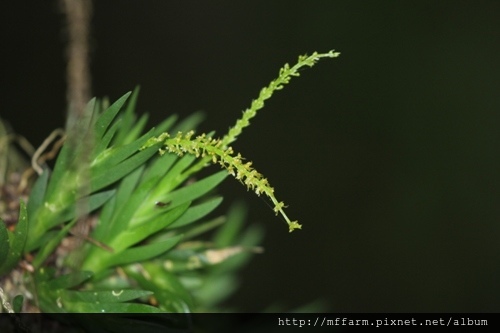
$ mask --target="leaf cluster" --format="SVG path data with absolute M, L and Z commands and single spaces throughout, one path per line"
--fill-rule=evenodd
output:
M 9 279 L 8 274 L 16 270 L 22 270 L 24 288 L 37 296 L 23 301 L 35 303 L 42 312 L 131 312 L 140 313 L 214 311 L 237 287 L 236 271 L 255 253 L 262 251 L 257 245 L 263 236 L 261 230 L 254 225 L 244 230 L 245 206 L 237 203 L 222 217 L 213 214 L 223 199 L 215 191 L 229 173 L 258 195 L 265 193 L 274 204 L 274 211 L 283 215 L 291 231 L 301 227 L 297 221 L 290 221 L 283 210 L 284 204 L 275 198 L 273 189 L 265 178 L 229 146 L 249 123 L 273 92 L 284 87 L 302 66 L 312 66 L 321 58 L 339 56 L 332 52 L 299 57 L 298 63 L 291 67 L 287 64 L 280 70 L 278 78 L 265 87 L 227 134 L 220 139 L 212 139 L 213 133 L 194 136 L 194 130 L 203 118 L 198 112 L 180 122 L 175 115 L 167 118 L 155 128 L 145 132 L 147 114 L 137 119 L 135 112 L 138 90 L 126 94 L 110 105 L 107 101 L 90 100 L 82 116 L 66 134 L 65 141 L 52 169 L 45 165 L 32 188 L 27 205 L 20 203 L 19 220 L 13 229 L 0 222 L 0 278 Z M 211 162 L 221 164 L 224 170 L 199 179 L 191 178 Z M 14 298 L 15 311 L 22 310 L 23 296 Z M 167 133 L 179 133 L 173 138 Z
M 186 171 L 197 159 L 193 156 L 180 157 L 173 155 L 162 157 L 156 154 L 159 144 L 144 150 L 138 150 L 151 137 L 167 130 L 185 131 L 196 127 L 203 118 L 201 114 L 195 114 L 180 123 L 174 115 L 141 136 L 147 118 L 135 119 L 134 110 L 138 92 L 125 95 L 110 106 L 95 100 L 89 103 L 84 117 L 69 134 L 52 171 L 46 168 L 34 184 L 27 207 L 21 202 L 20 218 L 13 233 L 0 222 L 0 272 L 6 274 L 16 266 L 24 254 L 34 255 L 30 265 L 34 272 L 31 279 L 35 286 L 40 309 L 45 312 L 190 312 L 203 308 L 214 307 L 227 296 L 227 292 L 216 294 L 207 291 L 216 276 L 235 286 L 234 270 L 244 263 L 260 238 L 260 232 L 255 227 L 242 234 L 243 215 L 203 219 L 223 201 L 221 197 L 210 192 L 228 175 L 224 170 L 194 182 L 189 182 Z M 92 242 L 66 252 L 60 245 L 75 235 L 75 227 L 81 219 L 89 218 L 89 213 L 95 224 L 88 237 Z M 219 228 L 212 241 L 191 241 L 196 237 L 215 228 Z M 90 168 L 88 173 L 81 169 L 83 162 Z M 220 270 L 228 260 L 230 270 Z M 54 263 L 54 255 L 63 256 L 59 261 Z M 196 302 L 193 296 L 197 291 L 201 295 Z M 83 202 L 85 210 L 77 210 Z M 237 259 L 237 264 L 230 262 L 233 257 Z M 220 226 L 225 223 L 232 225 L 225 228 Z M 100 214 L 92 215 L 98 209 Z

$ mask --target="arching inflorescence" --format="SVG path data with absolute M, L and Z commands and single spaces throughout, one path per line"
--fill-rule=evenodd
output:
M 213 138 L 204 134 L 196 136 L 193 130 L 186 133 L 178 132 L 174 137 L 165 132 L 157 137 L 149 139 L 142 149 L 146 148 L 159 143 L 163 144 L 164 148 L 160 150 L 160 154 L 173 153 L 178 155 L 191 154 L 201 159 L 200 161 L 192 170 L 200 169 L 206 165 L 208 161 L 221 166 L 250 190 L 254 191 L 258 195 L 264 193 L 274 203 L 274 210 L 276 214 L 280 213 L 288 224 L 290 232 L 303 227 L 296 221 L 291 221 L 284 211 L 285 204 L 275 198 L 273 189 L 266 178 L 252 167 L 252 161 L 245 162 L 243 157 L 239 153 L 235 153 L 229 144 L 235 141 L 245 127 L 249 126 L 251 118 L 255 117 L 257 111 L 263 108 L 265 100 L 269 99 L 275 91 L 280 90 L 295 76 L 299 76 L 298 70 L 305 66 L 311 67 L 321 58 L 335 58 L 341 53 L 332 51 L 325 53 L 319 53 L 315 52 L 311 55 L 300 56 L 297 63 L 291 67 L 287 64 L 279 70 L 279 76 L 266 87 L 262 88 L 257 99 L 253 100 L 250 107 L 244 111 L 241 118 L 236 121 L 235 125 L 231 127 L 226 135 L 220 139 Z

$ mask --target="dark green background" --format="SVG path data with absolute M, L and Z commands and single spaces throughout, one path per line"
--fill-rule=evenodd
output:
M 243 285 L 231 302 L 246 311 L 260 311 L 277 302 L 290 309 L 318 299 L 326 300 L 330 311 L 500 311 L 500 97 L 500 2 L 496 1 L 166 1 L 113 1 L 95 3 L 92 39 L 92 70 L 94 94 L 116 99 L 139 83 L 142 87 L 139 108 L 152 114 L 151 126 L 173 112 L 184 116 L 202 108 L 209 115 L 200 130 L 224 133 L 263 86 L 273 79 L 284 62 L 294 62 L 299 54 L 335 49 L 343 53 L 339 59 L 321 61 L 271 99 L 235 145 L 271 181 L 278 197 L 289 205 L 288 214 L 303 223 L 303 230 L 288 234 L 286 226 L 265 203 L 228 178 L 222 189 L 228 200 L 244 198 L 250 206 L 250 221 L 266 226 L 265 254 L 257 256 L 243 273 Z M 64 121 L 65 95 L 62 20 L 55 1 L 4 2 L 1 7 L 2 60 L 0 114 L 36 145 Z

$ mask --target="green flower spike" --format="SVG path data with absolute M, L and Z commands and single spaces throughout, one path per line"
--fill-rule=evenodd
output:
M 210 161 L 226 169 L 229 173 L 259 196 L 262 192 L 267 195 L 274 205 L 273 209 L 276 214 L 280 213 L 288 224 L 290 232 L 303 227 L 296 221 L 291 221 L 284 211 L 285 204 L 276 199 L 273 189 L 266 178 L 252 167 L 252 162 L 244 163 L 244 159 L 239 153 L 235 155 L 229 144 L 235 141 L 245 127 L 249 126 L 251 120 L 264 105 L 265 100 L 269 99 L 275 91 L 282 89 L 285 84 L 289 83 L 292 77 L 299 76 L 299 68 L 306 66 L 311 67 L 321 58 L 331 58 L 338 57 L 340 53 L 332 51 L 325 53 L 314 52 L 311 56 L 299 56 L 298 63 L 291 67 L 287 63 L 280 69 L 278 78 L 262 89 L 257 99 L 252 101 L 251 106 L 243 112 L 242 116 L 222 139 L 214 139 L 204 134 L 194 137 L 194 130 L 186 133 L 179 132 L 172 138 L 169 133 L 164 133 L 159 136 L 149 139 L 141 149 L 144 149 L 159 143 L 163 144 L 166 149 L 160 149 L 160 154 L 173 153 L 181 156 L 187 153 L 202 159 L 187 172 L 193 173 L 204 167 Z

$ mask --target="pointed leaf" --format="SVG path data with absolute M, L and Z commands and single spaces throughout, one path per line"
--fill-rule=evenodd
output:
M 172 129 L 172 133 L 183 132 L 185 132 L 196 129 L 196 128 L 205 118 L 205 113 L 199 111 L 192 114 L 183 120 Z
M 10 248 L 9 231 L 8 233 L 7 227 L 2 219 L 0 219 L 0 267 L 2 267 L 3 263 L 6 261 L 9 254 Z M 8 272 L 4 272 L 0 271 L 0 276 Z
M 210 275 L 205 279 L 203 284 L 197 291 L 197 299 L 200 303 L 204 304 L 206 308 L 210 309 L 212 307 L 216 306 L 230 296 L 237 290 L 239 285 L 239 281 L 232 275 L 226 274 L 227 275 L 217 274 L 213 274 L 215 275 Z
M 140 273 L 129 267 L 125 268 L 125 272 L 139 284 L 141 288 L 153 291 L 156 299 L 159 303 L 160 308 L 168 312 L 176 312 L 181 313 L 190 312 L 194 305 L 194 302 L 191 295 L 184 285 L 180 282 L 176 276 L 166 271 L 159 265 L 155 263 L 144 263 L 143 267 L 147 273 L 151 278 L 147 279 Z
M 127 249 L 117 255 L 112 257 L 107 263 L 105 267 L 115 266 L 128 264 L 136 262 L 142 262 L 151 259 L 160 255 L 169 250 L 176 245 L 182 239 L 182 235 L 174 236 L 167 240 L 163 241 Z
M 118 119 L 105 134 L 101 139 L 97 141 L 92 158 L 93 163 L 95 163 L 95 159 L 102 153 L 107 149 L 115 134 L 121 125 L 121 119 Z
M 100 304 L 92 303 L 78 302 L 76 303 L 70 303 L 68 307 L 70 312 L 85 313 L 161 313 L 164 312 L 155 307 L 149 305 L 134 303 L 104 303 Z
M 66 130 L 67 137 L 58 155 L 47 191 L 46 196 L 51 196 L 54 191 L 58 189 L 59 183 L 64 175 L 71 166 L 75 158 L 81 151 L 82 144 L 85 140 L 84 139 L 88 132 L 95 106 L 95 98 L 89 102 L 84 110 L 83 116 L 76 120 L 76 122 L 72 128 Z
M 99 190 L 113 183 L 123 177 L 148 160 L 152 156 L 156 153 L 156 149 L 153 146 L 134 155 L 121 163 L 106 170 L 102 170 L 99 174 L 93 176 L 91 182 L 91 186 L 93 191 Z
M 115 190 L 111 190 L 107 191 L 100 192 L 92 195 L 85 199 L 88 201 L 88 211 L 85 213 L 89 213 L 99 208 L 115 194 Z M 75 203 L 67 208 L 63 214 L 57 219 L 57 223 L 54 223 L 54 225 L 60 224 L 60 223 L 68 221 L 75 218 L 76 210 Z
M 140 86 L 136 86 L 133 91 L 131 96 L 126 106 L 125 110 L 125 114 L 132 114 L 132 116 L 135 112 L 138 98 L 140 91 Z
M 20 260 L 25 248 L 26 241 L 28 233 L 28 222 L 27 211 L 26 206 L 22 200 L 20 200 L 20 208 L 19 219 L 15 229 L 13 233 L 9 238 L 10 242 L 10 250 L 8 255 L 6 259 L 0 266 L 0 274 L 10 271 L 18 262 Z
M 238 245 L 250 249 L 255 247 L 261 243 L 264 234 L 263 229 L 259 226 L 253 225 L 249 227 L 238 241 Z M 236 270 L 248 262 L 251 257 L 253 253 L 249 251 L 233 257 L 224 262 L 223 262 L 216 267 L 218 272 L 232 272 Z
M 222 202 L 223 198 L 221 197 L 218 197 L 194 206 L 190 207 L 180 218 L 170 225 L 171 228 L 175 228 L 187 225 L 187 224 L 198 221 L 203 217 L 210 213 L 212 211 Z
M 152 181 L 156 185 L 162 177 L 164 177 L 170 169 L 178 159 L 178 156 L 174 154 L 167 154 L 163 156 L 157 155 L 152 161 L 152 162 L 148 167 L 144 174 L 143 178 L 142 183 L 146 183 Z
M 81 272 L 77 272 L 64 275 L 54 279 L 48 281 L 44 283 L 48 290 L 68 289 L 79 285 L 90 278 L 94 274 L 89 271 L 83 271 Z
M 141 166 L 137 172 L 135 171 L 125 178 L 120 185 L 119 192 L 120 192 L 117 198 L 115 212 L 113 219 L 110 224 L 110 231 L 114 233 L 119 232 L 126 227 L 130 228 L 133 227 L 131 220 L 134 215 L 145 199 L 152 187 L 146 188 L 143 186 L 136 187 L 143 173 L 144 166 Z M 126 224 L 121 221 L 128 221 Z M 116 224 L 122 224 L 120 226 Z
M 198 198 L 212 190 L 226 178 L 228 174 L 225 170 L 219 172 L 200 180 L 193 183 L 188 186 L 182 187 L 164 196 L 161 201 L 166 202 L 170 202 L 174 206 L 177 204 L 185 202 L 194 200 Z
M 104 135 L 108 127 L 111 123 L 131 94 L 131 92 L 127 92 L 126 94 L 121 97 L 115 102 L 105 111 L 101 115 L 96 122 L 95 127 L 96 138 L 98 142 Z
M 112 290 L 98 291 L 92 290 L 88 291 L 84 291 L 62 290 L 61 296 L 64 300 L 72 302 L 101 303 L 117 303 L 129 301 L 135 299 L 153 294 L 151 291 L 139 290 L 129 289 L 131 290 L 120 289 L 122 290 Z
M 227 219 L 225 224 L 220 228 L 218 230 L 214 237 L 214 243 L 217 248 L 227 247 L 228 246 L 235 245 L 236 238 L 240 233 L 247 215 L 248 208 L 243 202 L 238 201 L 232 204 L 227 214 Z
M 61 230 L 60 230 L 56 236 L 51 238 L 40 250 L 33 261 L 33 265 L 35 268 L 39 268 L 47 258 L 60 244 L 62 240 L 76 223 L 79 219 L 75 219 L 69 223 Z
M 196 157 L 192 155 L 185 155 L 181 158 L 176 160 L 176 162 L 173 167 L 170 168 L 168 172 L 165 176 L 152 192 L 152 197 L 156 197 L 156 200 L 161 201 L 160 197 L 163 194 L 170 192 L 185 180 L 182 176 L 183 171 L 187 169 L 196 159 Z M 164 159 L 164 156 L 159 158 Z
M 10 248 L 10 244 L 8 231 L 5 224 L 3 220 L 0 219 L 0 268 L 2 265 L 6 260 L 8 256 Z
M 151 193 L 148 198 L 154 202 L 162 202 L 167 204 L 171 207 L 189 201 L 196 200 L 213 189 L 227 176 L 227 172 L 225 170 L 195 182 L 187 186 L 182 187 L 175 191 L 169 193 L 168 187 L 172 186 L 171 182 L 177 180 L 171 176 L 175 174 L 174 170 L 177 169 L 178 164 L 182 162 L 187 156 L 185 156 L 172 168 Z M 142 210 L 137 212 L 134 216 L 134 221 L 143 222 L 154 218 L 162 213 L 162 211 L 157 209 L 158 210 Z
M 164 132 L 165 132 L 169 131 L 172 126 L 174 125 L 178 118 L 177 115 L 171 115 L 154 128 L 153 136 L 157 136 Z
M 127 227 L 129 223 L 123 223 L 123 221 L 128 221 L 131 217 L 127 215 L 130 210 L 132 210 L 132 215 L 135 208 L 134 203 L 130 202 L 130 196 L 135 195 L 135 187 L 141 176 L 144 169 L 144 164 L 123 178 L 120 183 L 113 201 L 108 204 L 113 206 L 111 212 L 107 203 L 104 208 L 99 219 L 100 222 L 94 231 L 93 237 L 102 241 L 106 242 L 114 237 L 114 235 Z
M 163 215 L 161 220 L 151 221 L 151 223 L 145 223 L 134 228 L 130 230 L 124 232 L 117 236 L 109 245 L 118 252 L 131 246 L 159 231 L 175 221 L 188 209 L 190 202 L 178 206 L 169 210 Z
M 36 210 L 40 207 L 43 202 L 47 188 L 48 181 L 50 172 L 48 169 L 44 169 L 42 174 L 38 177 L 35 183 L 32 188 L 29 198 L 28 203 L 28 212 L 29 216 L 33 216 Z
M 97 157 L 92 166 L 92 172 L 98 173 L 117 165 L 132 155 L 136 153 L 151 136 L 153 131 L 151 130 L 140 138 L 133 142 L 126 145 L 120 146 L 115 148 L 111 148 L 105 151 Z
M 33 249 L 37 249 L 42 246 L 42 245 L 47 243 L 57 235 L 59 231 L 57 230 L 49 230 L 51 231 L 47 231 L 37 238 L 34 242 L 30 243 L 27 243 L 26 248 L 27 251 L 31 251 Z
M 132 128 L 136 118 L 135 111 L 139 90 L 138 86 L 133 92 L 127 104 L 123 113 L 121 114 L 120 119 L 122 120 L 122 124 L 117 132 L 116 136 L 113 140 L 113 145 L 117 146 L 124 145 L 131 142 L 126 140 L 128 135 Z
M 139 119 L 140 120 L 136 121 L 134 126 L 128 131 L 127 135 L 124 139 L 125 142 L 132 142 L 138 138 L 142 132 L 146 124 L 148 119 L 148 115 L 147 114 L 143 114 Z
M 195 223 L 197 224 L 192 226 L 190 225 L 184 226 L 183 230 L 184 229 L 186 229 L 185 236 L 185 240 L 191 239 L 201 234 L 202 234 L 219 227 L 220 226 L 225 222 L 225 217 L 221 216 L 214 219 L 200 223 Z

